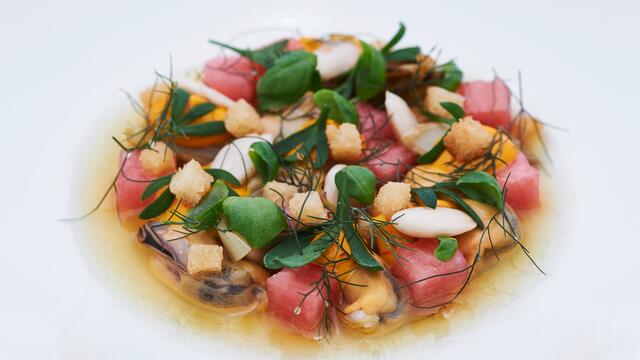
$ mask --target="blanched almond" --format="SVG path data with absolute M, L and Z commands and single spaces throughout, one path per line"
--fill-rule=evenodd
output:
M 336 164 L 328 171 L 325 178 L 324 187 L 324 191 L 327 203 L 333 211 L 336 209 L 338 197 L 338 191 L 337 187 L 335 183 L 335 177 L 336 173 L 347 166 L 344 164 Z
M 391 221 L 395 223 L 395 228 L 400 232 L 405 235 L 417 238 L 432 238 L 440 236 L 455 236 L 471 230 L 475 228 L 476 224 L 470 216 L 460 210 L 442 207 L 437 207 L 434 209 L 426 207 L 415 207 L 402 210 L 393 215 Z
M 387 91 L 385 97 L 385 106 L 390 118 L 390 124 L 396 136 L 396 138 L 401 139 L 403 135 L 412 130 L 418 123 L 417 119 L 405 101 L 397 95 L 391 92 Z
M 271 143 L 273 138 L 270 134 L 250 134 L 245 137 L 238 138 L 223 147 L 218 153 L 212 162 L 210 167 L 226 170 L 235 176 L 239 180 L 241 184 L 245 183 L 247 179 L 255 175 L 256 171 L 248 155 L 250 146 L 254 143 L 261 141 L 265 141 Z
M 314 51 L 317 58 L 317 65 L 316 67 L 320 74 L 322 80 L 328 80 L 344 74 L 355 66 L 358 60 L 360 53 L 360 48 L 353 41 L 340 41 L 338 42 L 325 42 Z

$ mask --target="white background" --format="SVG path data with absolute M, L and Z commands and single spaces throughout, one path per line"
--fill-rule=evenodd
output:
M 166 69 L 170 53 L 178 66 L 200 61 L 213 54 L 205 39 L 212 37 L 226 41 L 244 30 L 270 26 L 296 28 L 313 35 L 331 31 L 368 32 L 387 38 L 403 20 L 409 29 L 403 44 L 442 45 L 446 57 L 457 57 L 465 70 L 492 70 L 511 76 L 522 69 L 528 106 L 547 121 L 572 130 L 556 137 L 559 183 L 566 187 L 566 222 L 542 259 L 550 275 L 515 305 L 488 317 L 485 325 L 448 337 L 446 343 L 432 348 L 401 349 L 384 357 L 423 358 L 427 355 L 439 358 L 535 358 L 630 359 L 639 356 L 638 266 L 640 216 L 637 205 L 639 122 L 640 2 L 636 1 L 354 1 L 67 1 L 3 1 L 0 13 L 0 148 L 3 158 L 0 173 L 0 222 L 2 230 L 0 264 L 0 358 L 223 358 L 250 358 L 251 352 L 171 336 L 176 331 L 154 327 L 123 305 L 122 294 L 107 293 L 88 272 L 70 228 L 57 220 L 69 215 L 69 201 L 73 193 L 71 175 L 83 165 L 73 161 L 90 143 L 98 122 L 112 109 L 126 105 L 120 89 L 138 90 L 153 78 L 152 68 Z M 278 358 L 278 352 L 263 357 Z

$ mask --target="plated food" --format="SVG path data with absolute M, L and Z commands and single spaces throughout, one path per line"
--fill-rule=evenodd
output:
M 281 39 L 251 51 L 211 40 L 231 53 L 211 59 L 201 68 L 181 76 L 161 76 L 133 102 L 139 117 L 113 138 L 122 149 L 117 175 L 113 183 L 119 216 L 125 224 L 139 226 L 138 242 L 148 250 L 152 273 L 179 295 L 217 314 L 242 316 L 254 312 L 268 312 L 273 321 L 302 336 L 317 339 L 342 333 L 381 334 L 436 313 L 455 301 L 487 259 L 516 248 L 524 251 L 521 221 L 535 213 L 541 204 L 538 163 L 544 151 L 543 124 L 528 113 L 502 79 L 467 81 L 454 61 L 440 63 L 434 53 L 425 53 L 418 47 L 397 47 L 405 32 L 403 24 L 391 40 L 367 42 L 348 34 Z

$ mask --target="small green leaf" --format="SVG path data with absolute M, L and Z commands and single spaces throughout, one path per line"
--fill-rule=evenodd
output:
M 373 203 L 375 193 L 376 179 L 374 174 L 369 169 L 359 166 L 349 165 L 337 172 L 335 178 L 335 182 L 339 191 L 343 193 L 365 205 L 369 205 Z
M 188 124 L 195 120 L 200 118 L 208 114 L 213 111 L 217 107 L 211 103 L 202 103 L 192 107 L 189 111 L 180 118 L 179 123 L 182 124 Z
M 166 186 L 170 183 L 171 178 L 173 174 L 165 176 L 156 179 L 151 182 L 145 189 L 141 197 L 141 200 L 144 200 L 148 198 L 154 194 L 162 188 Z
M 436 115 L 427 111 L 421 110 L 422 114 L 426 116 L 430 121 L 438 122 L 446 124 L 451 125 L 456 122 L 456 120 L 451 118 L 443 117 Z
M 465 202 L 460 197 L 450 190 L 444 187 L 435 186 L 433 189 L 436 193 L 440 193 L 448 197 L 459 205 L 476 223 L 481 229 L 484 229 L 484 225 L 482 221 L 476 212 Z
M 273 145 L 275 151 L 279 154 L 284 155 L 295 148 L 306 139 L 312 135 L 315 130 L 314 126 L 310 126 L 293 134 L 285 138 Z
M 317 60 L 315 54 L 304 51 L 294 51 L 276 59 L 273 66 L 267 70 L 258 83 L 257 88 L 258 97 L 261 110 L 279 110 L 298 101 L 311 87 L 316 69 Z
M 444 150 L 444 144 L 442 138 L 433 148 L 426 153 L 422 155 L 417 159 L 417 163 L 420 164 L 428 164 L 434 162 L 440 155 Z
M 437 197 L 435 191 L 432 189 L 427 187 L 418 188 L 412 189 L 412 192 L 427 206 L 435 209 L 437 205 Z
M 353 93 L 354 81 L 356 73 L 355 70 L 350 70 L 352 71 L 349 71 L 342 84 L 339 85 L 333 90 L 342 96 L 347 99 L 351 98 Z
M 171 115 L 172 119 L 177 119 L 181 118 L 183 114 L 188 101 L 190 96 L 188 92 L 182 89 L 178 88 L 174 88 L 172 96 Z
M 280 209 L 273 202 L 261 197 L 234 197 L 226 197 L 223 203 L 223 212 L 229 224 L 229 229 L 241 235 L 248 243 L 253 248 L 261 248 L 267 245 L 282 231 L 287 227 L 286 220 Z
M 420 47 L 410 47 L 408 48 L 404 48 L 396 50 L 384 55 L 385 60 L 388 62 L 392 61 L 403 62 L 417 62 L 417 57 L 421 52 Z
M 240 186 L 241 184 L 239 180 L 232 174 L 226 170 L 213 168 L 208 168 L 210 169 L 204 169 L 205 171 L 211 175 L 216 179 L 219 179 L 227 182 L 231 184 L 236 186 Z
M 401 22 L 398 30 L 385 46 L 380 51 L 384 54 L 388 53 L 403 37 L 406 31 L 406 29 L 405 25 Z
M 434 254 L 436 258 L 440 261 L 445 262 L 451 259 L 455 254 L 458 248 L 458 243 L 456 239 L 451 237 L 438 237 L 439 244 L 435 250 Z
M 378 271 L 384 270 L 383 269 L 382 265 L 378 262 L 364 242 L 364 241 L 360 236 L 351 223 L 347 223 L 342 225 L 342 230 L 343 230 L 351 251 L 351 255 L 357 264 L 369 270 Z
M 325 107 L 329 107 L 329 112 L 328 117 L 340 123 L 350 123 L 357 126 L 359 122 L 357 110 L 353 104 L 336 92 L 328 89 L 324 89 L 315 93 L 313 97 L 313 101 L 319 109 L 323 109 Z
M 356 94 L 359 100 L 364 101 L 368 100 L 374 97 L 384 90 L 386 79 L 386 63 L 382 54 L 377 50 L 365 42 L 360 41 L 362 51 L 355 68 L 355 86 Z
M 198 227 L 212 228 L 216 226 L 222 213 L 222 204 L 229 194 L 228 188 L 222 181 L 218 180 L 214 182 L 214 183 L 211 189 L 203 199 L 193 208 L 188 212 L 188 217 L 198 222 L 200 226 Z
M 248 154 L 258 173 L 262 179 L 263 183 L 266 183 L 273 180 L 276 176 L 279 168 L 279 157 L 277 154 L 272 148 L 270 144 L 262 141 L 251 144 Z
M 464 111 L 458 104 L 451 102 L 441 102 L 440 104 L 446 111 L 450 113 L 455 120 L 459 120 L 465 116 L 465 112 Z
M 286 46 L 288 42 L 288 38 L 255 50 L 248 50 L 250 49 L 243 50 L 215 40 L 209 40 L 210 43 L 224 47 L 237 53 L 242 56 L 247 58 L 254 62 L 259 64 L 268 69 L 274 62 L 278 58 L 286 54 Z
M 456 183 L 456 188 L 470 198 L 493 206 L 502 211 L 503 201 L 503 196 L 501 188 L 495 177 L 484 171 L 471 171 L 462 176 Z
M 175 196 L 168 188 L 163 192 L 150 204 L 139 214 L 139 218 L 144 220 L 151 219 L 160 215 L 166 211 L 171 205 L 175 198 Z
M 434 85 L 444 88 L 450 91 L 456 91 L 462 83 L 463 73 L 457 66 L 454 62 L 450 62 L 445 64 L 440 67 L 440 71 L 442 72 L 442 78 L 437 81 Z
M 315 135 L 316 140 L 315 141 L 316 157 L 314 161 L 314 168 L 318 169 L 322 168 L 328 159 L 329 155 L 329 149 L 328 140 L 326 134 L 326 123 L 329 112 L 328 108 L 323 107 L 320 115 L 315 126 L 316 130 Z
M 285 267 L 292 268 L 304 266 L 318 258 L 334 241 L 336 234 L 330 233 L 325 233 L 319 238 L 312 242 L 310 241 L 315 237 L 316 233 L 310 233 L 305 235 L 299 234 L 300 248 L 298 246 L 295 236 L 291 236 L 276 246 L 265 255 L 263 261 L 267 269 L 279 269 Z
M 181 135 L 188 137 L 208 136 L 224 134 L 226 131 L 224 124 L 224 121 L 212 121 L 198 124 L 189 125 L 181 127 L 180 128 Z

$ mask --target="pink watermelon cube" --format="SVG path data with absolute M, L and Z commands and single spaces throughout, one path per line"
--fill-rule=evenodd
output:
M 364 152 L 365 161 L 361 164 L 373 172 L 377 179 L 384 181 L 399 181 L 409 170 L 416 162 L 417 156 L 414 152 L 408 149 L 403 145 L 394 141 L 386 140 L 372 140 L 366 143 L 366 149 Z
M 511 118 L 510 109 L 510 91 L 504 82 L 497 77 L 494 81 L 476 81 L 463 83 L 460 88 L 460 93 L 465 96 L 464 109 L 466 114 L 486 125 L 497 128 L 500 127 L 507 129 Z
M 532 209 L 540 206 L 539 183 L 539 170 L 531 165 L 523 153 L 519 153 L 515 160 L 507 166 L 501 169 L 497 173 L 497 179 L 503 188 L 506 181 L 506 200 L 507 204 L 517 211 Z
M 146 173 L 143 168 L 139 158 L 140 149 L 127 154 L 123 151 L 120 156 L 120 166 L 124 163 L 122 170 L 116 181 L 116 200 L 117 208 L 121 218 L 126 219 L 137 216 L 142 210 L 154 200 L 154 195 L 142 201 L 141 198 L 142 194 L 150 181 L 165 174 L 158 176 L 152 176 Z
M 264 73 L 264 69 L 259 65 L 243 57 L 237 57 L 230 56 L 213 58 L 206 63 L 204 71 L 204 83 L 208 86 L 217 90 L 233 100 L 244 99 L 249 102 L 254 102 L 256 95 L 256 85 L 260 76 Z
M 361 134 L 365 139 L 365 141 L 384 139 L 394 140 L 395 139 L 393 131 L 387 118 L 387 114 L 385 111 L 379 110 L 367 103 L 357 103 L 356 108 L 359 118 L 359 130 Z
M 336 280 L 330 279 L 330 290 L 323 286 L 316 288 L 315 283 L 321 279 L 322 268 L 318 265 L 312 263 L 299 268 L 286 268 L 268 278 L 267 283 L 268 311 L 287 327 L 308 337 L 315 337 L 322 333 L 320 326 L 325 316 L 325 311 L 330 311 L 325 306 L 325 300 L 329 300 L 335 305 L 339 295 L 339 286 Z M 308 294 L 304 300 L 304 294 Z
M 434 254 L 439 243 L 438 239 L 419 239 L 415 243 L 408 245 L 409 249 L 397 247 L 398 260 L 391 269 L 392 274 L 408 287 L 411 304 L 431 309 L 435 311 L 439 306 L 451 301 L 464 285 L 468 274 L 467 263 L 461 251 L 457 250 L 452 258 L 444 262 L 437 259 Z M 443 276 L 432 277 L 438 275 Z

